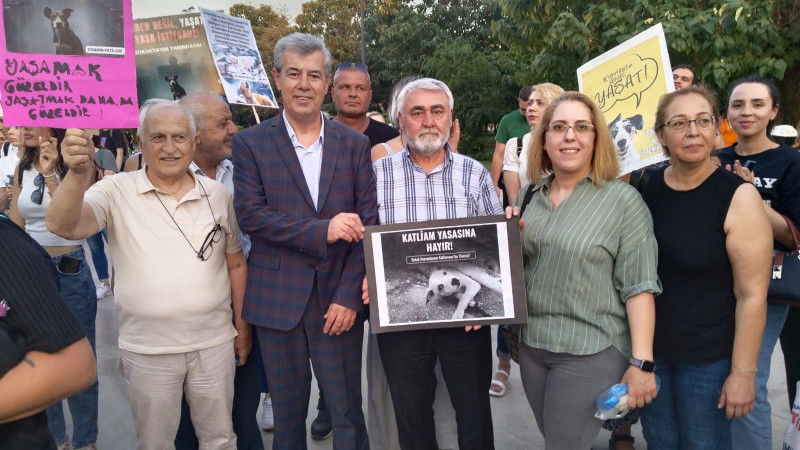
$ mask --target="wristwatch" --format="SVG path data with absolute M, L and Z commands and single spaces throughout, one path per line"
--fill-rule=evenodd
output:
M 642 360 L 632 357 L 631 357 L 629 361 L 630 365 L 638 368 L 645 372 L 653 373 L 655 369 L 655 362 L 647 360 Z

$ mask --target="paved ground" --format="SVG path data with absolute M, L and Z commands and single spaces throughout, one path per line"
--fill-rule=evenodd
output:
M 117 368 L 117 316 L 112 297 L 99 301 L 97 320 L 97 356 L 100 381 L 99 433 L 98 446 L 101 450 L 127 450 L 136 448 L 135 433 L 124 382 Z M 495 432 L 495 443 L 498 450 L 544 449 L 543 439 L 536 426 L 520 382 L 518 366 L 513 363 L 511 381 L 507 394 L 501 398 L 491 398 Z M 772 372 L 770 380 L 770 402 L 773 408 L 773 448 L 778 450 L 789 418 L 789 410 L 781 352 L 777 347 L 772 358 Z M 609 433 L 602 430 L 592 449 L 603 450 L 608 448 Z M 309 439 L 309 449 L 314 450 L 332 449 L 332 440 L 316 442 Z M 315 381 L 312 385 L 312 396 L 308 426 L 315 415 L 317 386 Z M 646 448 L 641 433 L 641 427 L 636 425 L 633 432 L 639 450 Z M 262 431 L 262 436 L 267 449 L 271 448 L 273 434 Z

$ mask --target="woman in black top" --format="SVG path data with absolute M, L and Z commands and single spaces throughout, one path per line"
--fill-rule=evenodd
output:
M 794 242 L 784 215 L 796 225 L 800 225 L 800 155 L 792 148 L 781 146 L 770 140 L 769 135 L 779 110 L 780 101 L 778 91 L 773 83 L 759 76 L 749 76 L 736 81 L 729 86 L 728 117 L 731 125 L 738 135 L 738 143 L 721 150 L 719 156 L 722 165 L 748 182 L 753 183 L 760 193 L 774 237 L 773 247 L 780 250 L 794 249 Z M 768 400 L 767 384 L 770 370 L 770 359 L 788 313 L 788 305 L 769 303 L 767 310 L 767 320 L 757 366 L 756 395 L 755 410 L 747 417 L 734 421 L 731 426 L 734 449 L 751 450 L 772 450 L 771 412 Z M 798 342 L 788 342 L 786 353 L 797 353 Z M 793 387 L 796 380 L 789 382 Z
M 757 192 L 752 186 L 711 163 L 709 156 L 713 147 L 717 112 L 713 95 L 703 87 L 695 86 L 662 96 L 656 116 L 656 131 L 662 145 L 671 158 L 671 166 L 648 171 L 638 187 L 653 216 L 654 230 L 659 249 L 658 271 L 663 287 L 663 293 L 656 298 L 656 321 L 654 343 L 656 373 L 661 379 L 661 390 L 652 403 L 641 410 L 644 433 L 649 449 L 727 449 L 731 447 L 729 418 L 745 416 L 753 407 L 757 356 L 764 324 L 771 252 L 771 231 Z

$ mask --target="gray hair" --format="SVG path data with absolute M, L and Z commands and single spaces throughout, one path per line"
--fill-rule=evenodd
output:
M 178 104 L 184 107 L 190 111 L 194 120 L 196 129 L 201 130 L 205 129 L 205 122 L 207 117 L 206 102 L 208 100 L 216 100 L 221 102 L 228 106 L 227 102 L 218 94 L 212 93 L 192 93 L 185 96 L 178 100 Z
M 191 139 L 195 139 L 197 127 L 192 112 L 185 106 L 170 100 L 160 99 L 153 98 L 148 100 L 141 106 L 139 116 L 140 125 L 137 131 L 137 136 L 140 140 L 144 141 L 145 130 L 147 122 L 146 120 L 149 115 L 166 108 L 174 109 L 178 112 L 186 117 L 188 122 Z
M 274 51 L 274 61 L 273 66 L 279 73 L 283 65 L 283 56 L 286 51 L 291 51 L 306 56 L 318 51 L 323 52 L 325 59 L 325 77 L 331 75 L 332 59 L 330 52 L 326 47 L 322 38 L 309 34 L 296 32 L 288 35 L 282 38 L 275 44 Z
M 398 105 L 398 95 L 403 88 L 411 82 L 417 80 L 421 79 L 422 77 L 418 75 L 413 75 L 404 78 L 397 82 L 393 88 L 391 94 L 390 103 L 388 108 L 388 112 L 389 118 L 392 123 L 397 124 L 398 122 L 398 114 L 399 110 Z
M 454 99 L 452 93 L 447 85 L 442 81 L 431 78 L 421 78 L 412 81 L 402 88 L 397 96 L 396 102 L 394 102 L 392 108 L 394 108 L 393 114 L 399 115 L 399 113 L 405 105 L 406 98 L 410 93 L 422 90 L 436 91 L 445 93 L 448 98 L 451 111 L 454 105 Z

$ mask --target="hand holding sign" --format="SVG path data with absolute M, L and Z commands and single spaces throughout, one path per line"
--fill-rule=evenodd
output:
M 69 170 L 78 174 L 83 174 L 94 169 L 93 161 L 94 157 L 94 150 L 91 145 L 90 141 L 91 137 L 88 133 L 81 129 L 67 129 L 61 148 L 62 157 Z

